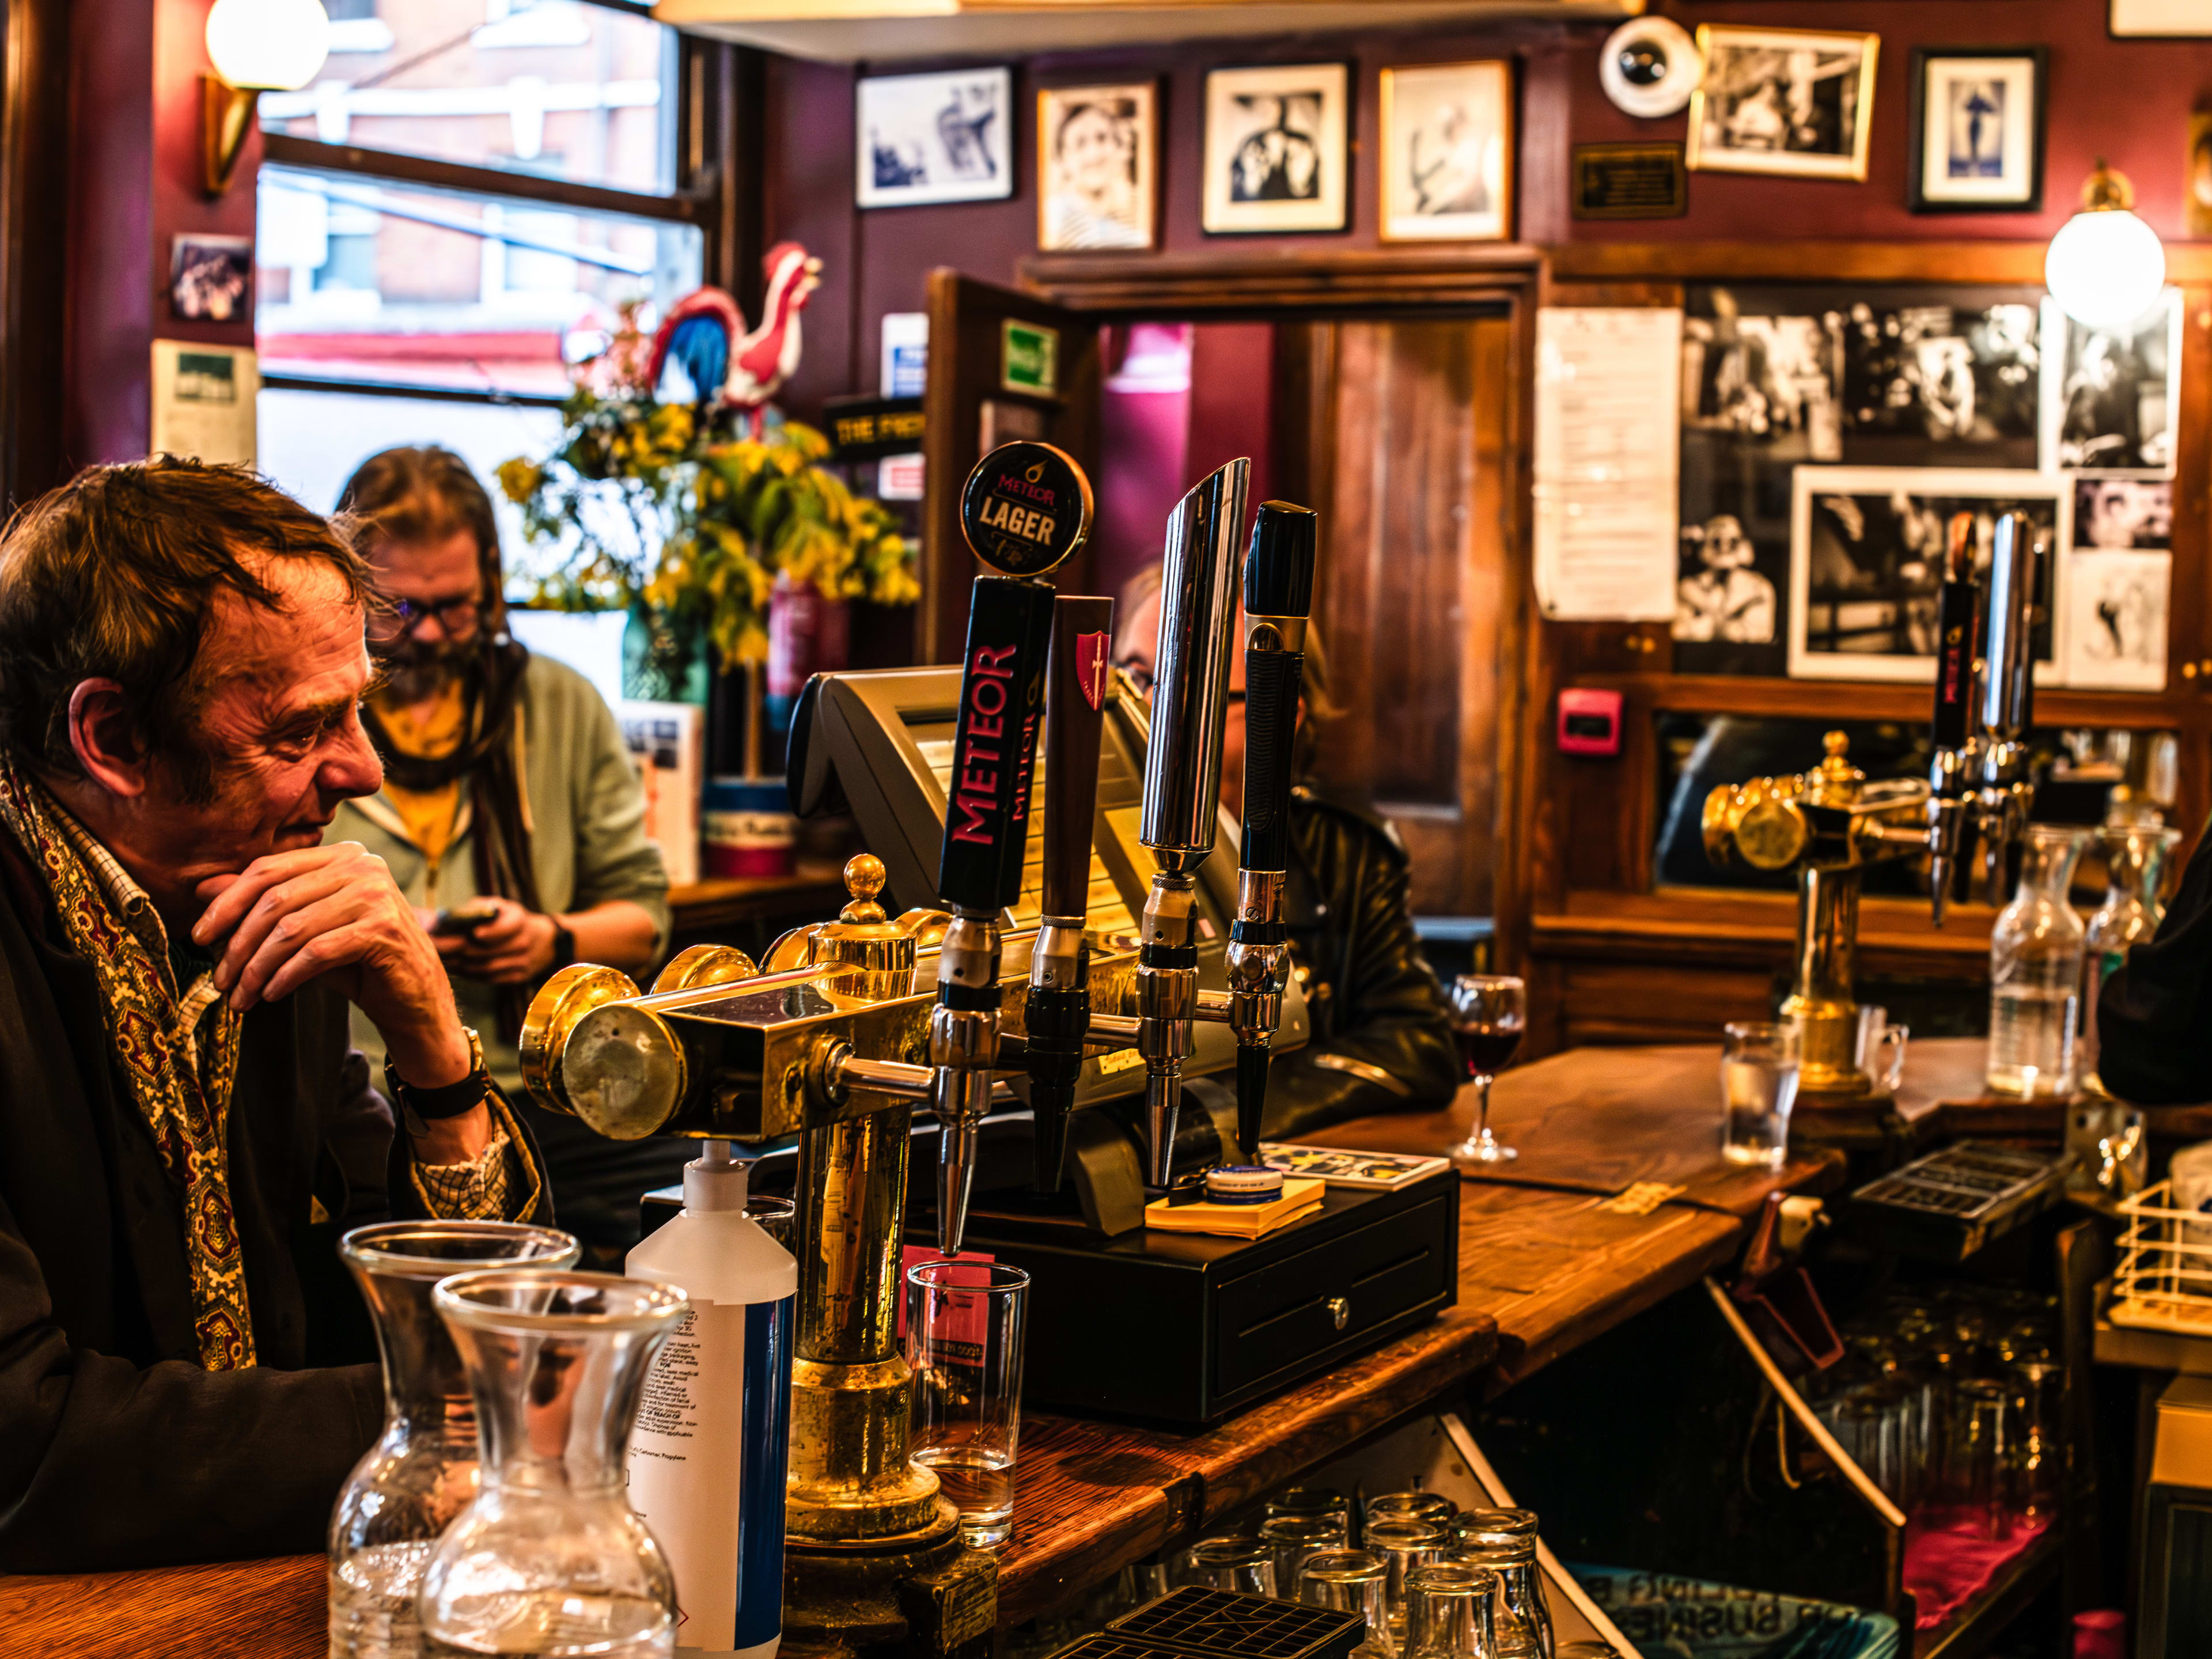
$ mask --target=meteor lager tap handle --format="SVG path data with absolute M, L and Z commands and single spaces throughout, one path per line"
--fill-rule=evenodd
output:
M 1282 914 L 1290 848 L 1289 809 L 1292 757 L 1314 577 L 1317 518 L 1310 509 L 1284 502 L 1267 501 L 1255 516 L 1243 579 L 1246 702 L 1245 789 L 1240 842 L 1238 901 L 1226 963 L 1233 1025 L 1238 1038 L 1238 1128 L 1241 1155 L 1256 1164 L 1272 1046 L 1290 969 Z
M 1975 515 L 1962 511 L 1954 516 L 1948 527 L 1948 547 L 1939 602 L 1937 670 L 1932 739 L 1938 749 L 1962 750 L 1971 737 L 1978 590 L 1974 580 Z
M 1109 599 L 1060 597 L 1055 600 L 1046 697 L 1042 916 L 1033 952 L 1024 1020 L 1034 1132 L 1034 1190 L 1050 1194 L 1060 1188 L 1068 1113 L 1073 1106 L 1091 1014 L 1084 931 L 1086 923 L 1099 758 L 1114 605 Z

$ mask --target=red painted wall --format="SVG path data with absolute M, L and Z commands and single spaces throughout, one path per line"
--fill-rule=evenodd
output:
M 886 311 L 922 309 L 927 270 L 941 263 L 992 281 L 1012 282 L 1019 259 L 1036 249 L 1034 93 L 1039 82 L 1125 75 L 1164 76 L 1164 246 L 1178 253 L 1257 246 L 1375 246 L 1376 74 L 1386 64 L 1510 55 L 1520 60 L 1519 232 L 1525 241 L 1783 239 L 2046 238 L 2072 210 L 2082 179 L 2100 154 L 2132 177 L 2143 215 L 2167 238 L 2179 236 L 2187 117 L 2201 99 L 2212 103 L 2212 41 L 2115 41 L 2105 33 L 2106 0 L 1658 0 L 1653 9 L 1692 28 L 1702 22 L 1871 30 L 1881 36 L 1869 176 L 1865 182 L 1791 181 L 1715 173 L 1691 175 L 1689 216 L 1675 221 L 1577 222 L 1567 216 L 1569 146 L 1578 142 L 1686 137 L 1686 116 L 1644 123 L 1619 112 L 1601 94 L 1595 69 L 1604 26 L 1522 23 L 1449 33 L 1377 34 L 1221 43 L 1035 58 L 1017 76 L 1016 195 L 1011 201 L 856 212 L 853 207 L 852 72 L 840 68 L 779 63 L 770 208 L 773 234 L 798 236 L 828 260 L 830 283 L 809 314 L 806 361 L 789 398 L 802 411 L 829 394 L 876 386 L 878 318 Z M 1198 191 L 1203 73 L 1213 64 L 1325 58 L 1356 61 L 1352 230 L 1340 235 L 1286 238 L 1207 237 L 1200 231 Z M 2051 49 L 2046 210 L 2039 215 L 1915 216 L 1905 207 L 1908 69 L 1915 46 L 2046 44 Z

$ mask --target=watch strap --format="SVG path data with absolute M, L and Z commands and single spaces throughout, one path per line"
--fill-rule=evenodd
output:
M 400 1077 L 387 1054 L 383 1073 L 388 1093 L 394 1103 L 425 1122 L 453 1118 L 473 1109 L 489 1097 L 492 1085 L 478 1033 L 473 1028 L 462 1028 L 470 1043 L 471 1066 L 468 1074 L 453 1083 L 432 1089 L 412 1085 Z

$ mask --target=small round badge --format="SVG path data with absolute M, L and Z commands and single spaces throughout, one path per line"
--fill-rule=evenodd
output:
M 963 533 L 977 558 L 1007 576 L 1040 576 L 1055 568 L 1083 544 L 1091 525 L 1093 501 L 1090 482 L 1073 458 L 1053 446 L 1032 441 L 1006 443 L 985 456 L 970 474 L 963 490 L 961 520 Z
M 1221 1166 L 1206 1172 L 1206 1196 L 1209 1203 L 1235 1205 L 1260 1205 L 1273 1202 L 1282 1196 L 1285 1179 L 1279 1171 L 1261 1166 Z

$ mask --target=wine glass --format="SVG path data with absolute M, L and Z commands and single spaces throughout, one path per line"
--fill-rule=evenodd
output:
M 1525 1025 L 1526 1000 L 1524 981 L 1516 976 L 1468 975 L 1455 978 L 1449 994 L 1452 1029 L 1469 1079 L 1479 1086 L 1477 1131 L 1449 1153 L 1455 1164 L 1497 1164 L 1515 1159 L 1517 1151 L 1498 1141 L 1489 1126 L 1491 1090 L 1495 1076 L 1509 1062 L 1521 1040 Z

